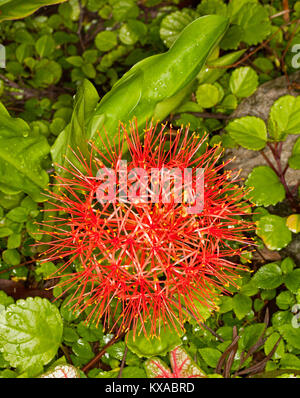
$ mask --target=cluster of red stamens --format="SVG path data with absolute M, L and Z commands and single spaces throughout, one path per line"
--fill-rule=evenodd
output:
M 213 310 L 217 298 L 226 286 L 233 284 L 243 266 L 235 264 L 230 257 L 241 254 L 250 241 L 243 235 L 253 225 L 242 217 L 247 214 L 250 206 L 245 200 L 245 191 L 236 184 L 237 175 L 224 168 L 224 163 L 219 165 L 220 147 L 206 148 L 203 154 L 198 154 L 205 142 L 194 134 L 189 133 L 188 128 L 175 131 L 170 128 L 166 133 L 164 125 L 159 132 L 156 125 L 145 129 L 143 140 L 139 136 L 136 125 L 131 123 L 129 132 L 122 126 L 124 134 L 115 144 L 102 142 L 106 150 L 100 151 L 91 142 L 89 158 L 74 152 L 81 169 L 70 162 L 70 169 L 64 169 L 64 176 L 56 175 L 56 189 L 50 195 L 54 211 L 59 212 L 46 226 L 52 238 L 44 261 L 55 261 L 63 258 L 67 261 L 59 270 L 61 275 L 68 278 L 60 283 L 65 292 L 72 288 L 70 303 L 75 310 L 83 311 L 90 306 L 88 318 L 109 324 L 119 331 L 131 328 L 135 331 L 146 333 L 146 324 L 150 326 L 150 335 L 158 334 L 163 325 L 181 329 L 187 317 L 192 316 L 201 321 L 198 303 Z M 117 172 L 124 152 L 125 143 L 129 150 L 130 159 L 127 164 L 128 172 L 138 167 L 150 172 L 151 169 L 204 169 L 204 183 L 203 210 L 198 214 L 189 214 L 187 202 L 177 203 L 171 193 L 168 204 L 160 198 L 157 202 L 97 201 L 97 191 L 103 182 L 95 173 L 104 165 Z M 81 265 L 77 271 L 66 274 L 66 269 L 76 263 Z M 116 198 L 120 189 L 117 183 Z M 194 186 L 197 177 L 193 175 Z

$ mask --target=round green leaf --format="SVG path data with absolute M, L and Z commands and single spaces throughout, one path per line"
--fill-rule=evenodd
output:
M 292 214 L 294 215 L 290 215 L 287 219 L 286 224 L 290 231 L 294 233 L 299 233 L 300 231 L 300 214 Z
M 230 82 L 229 83 L 231 92 L 238 97 L 243 98 L 250 96 L 254 93 L 258 86 L 258 76 L 256 72 L 250 67 L 242 67 L 235 69 L 230 78 Z
M 249 199 L 258 206 L 264 206 L 275 205 L 281 201 L 285 198 L 285 191 L 283 186 L 278 177 L 275 173 L 270 167 L 266 166 L 259 166 L 255 167 L 249 175 L 244 185 L 249 188 L 254 188 L 248 194 Z
M 268 249 L 273 250 L 280 250 L 288 245 L 292 241 L 292 236 L 291 232 L 286 225 L 286 220 L 280 216 L 272 215 L 268 215 L 263 217 L 258 221 L 257 225 L 257 229 L 256 233 L 264 242 Z
M 198 87 L 198 88 L 196 92 L 196 96 L 198 104 L 202 107 L 205 108 L 210 108 L 214 106 L 219 102 L 220 98 L 220 94 L 219 90 L 215 85 L 211 84 L 203 84 Z
M 22 371 L 38 364 L 44 365 L 50 362 L 56 354 L 61 341 L 63 328 L 62 320 L 57 307 L 47 300 L 38 297 L 34 298 L 30 297 L 25 300 L 19 300 L 14 304 L 9 305 L 6 310 L 0 313 L 0 350 L 3 354 L 4 358 L 9 362 L 12 367 L 19 367 Z
M 258 270 L 255 274 L 252 279 L 253 283 L 258 287 L 264 289 L 274 289 L 281 285 L 283 282 L 283 278 L 282 271 L 280 267 L 277 263 L 270 263 L 265 265 L 258 269 Z
M 180 34 L 182 30 L 196 18 L 197 14 L 192 10 L 185 9 L 181 11 L 176 11 L 165 17 L 162 21 L 160 28 L 160 36 L 166 46 L 169 47 L 173 44 Z
M 104 31 L 99 33 L 98 33 L 95 39 L 95 44 L 97 48 L 101 51 L 109 51 L 114 48 L 117 44 L 117 33 L 114 31 Z M 70 58 L 74 58 L 76 57 L 72 57 Z
M 226 130 L 230 135 L 237 143 L 245 148 L 252 150 L 260 150 L 264 148 L 266 144 L 267 140 L 267 133 L 266 126 L 263 120 L 259 118 L 252 116 L 247 116 L 235 120 L 231 122 L 227 125 Z

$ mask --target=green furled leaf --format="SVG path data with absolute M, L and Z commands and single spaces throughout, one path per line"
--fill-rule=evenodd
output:
M 195 19 L 199 15 L 193 10 L 188 9 L 184 9 L 181 11 L 176 11 L 165 17 L 162 21 L 160 28 L 160 36 L 164 43 L 168 48 L 173 44 L 180 34 L 183 29 Z
M 246 187 L 254 189 L 249 192 L 248 196 L 252 202 L 259 206 L 264 206 L 275 205 L 281 201 L 285 198 L 285 191 L 283 186 L 278 177 L 275 173 L 270 167 L 266 166 L 259 166 L 255 167 L 249 175 L 245 183 Z
M 260 288 L 265 289 L 272 289 L 276 288 L 282 284 L 283 282 L 283 278 L 282 271 L 280 267 L 277 263 L 270 263 L 265 265 L 258 269 L 258 270 L 253 277 L 252 280 L 253 283 Z
M 286 134 L 300 134 L 300 97 L 295 98 L 295 97 L 288 95 L 281 97 L 272 105 L 270 112 L 268 124 L 270 137 L 274 139 L 279 141 L 284 139 Z M 296 151 L 298 152 L 299 147 Z
M 248 1 L 245 5 L 240 6 L 238 12 L 235 12 L 232 23 L 239 25 L 243 29 L 243 33 L 241 37 L 241 40 L 249 45 L 255 45 L 264 40 L 271 32 L 271 24 L 268 13 L 267 9 L 262 5 L 258 4 L 254 4 Z M 240 4 L 242 2 L 239 0 Z
M 117 44 L 117 33 L 114 31 L 103 31 L 99 33 L 98 33 L 95 39 L 95 44 L 97 48 L 101 51 L 109 51 L 114 48 Z
M 288 273 L 285 277 L 285 278 L 284 282 L 286 286 L 291 292 L 295 294 L 299 292 L 300 286 L 300 270 L 299 268 L 294 270 L 293 271 Z
M 86 135 L 85 122 L 88 117 L 93 111 L 98 101 L 99 97 L 95 87 L 88 80 L 84 80 L 76 95 L 74 109 L 70 123 L 66 127 L 60 134 L 51 150 L 52 158 L 59 165 L 64 167 L 67 163 L 67 159 L 77 166 L 78 161 L 74 155 L 71 148 L 79 147 L 83 155 L 87 149 L 87 139 Z
M 226 126 L 226 130 L 230 135 L 237 143 L 245 148 L 252 150 L 260 150 L 264 148 L 266 144 L 267 140 L 267 133 L 266 126 L 263 120 L 259 118 L 252 116 L 246 116 L 232 121 Z
M 293 168 L 294 169 L 300 169 L 300 137 L 299 137 L 293 147 L 292 154 L 288 161 L 289 163 L 289 167 Z
M 205 67 L 201 71 L 198 75 L 197 78 L 200 84 L 204 83 L 208 83 L 212 84 L 213 83 L 226 73 L 226 68 L 222 67 L 231 65 L 235 62 L 244 54 L 245 50 L 239 50 L 241 51 L 232 52 L 214 60 L 209 61 Z
M 0 190 L 7 194 L 16 194 L 23 191 L 32 197 L 36 201 L 42 201 L 46 199 L 41 194 L 41 189 L 45 188 L 48 182 L 48 175 L 40 166 L 41 161 L 46 157 L 49 152 L 49 146 L 45 137 L 37 135 L 32 131 L 24 120 L 16 118 L 11 118 L 6 110 L 0 103 Z
M 300 231 L 300 214 L 293 214 L 288 217 L 286 223 L 287 227 L 294 233 L 299 233 Z
M 250 67 L 241 67 L 234 70 L 230 78 L 229 84 L 231 92 L 240 98 L 244 98 L 249 96 L 253 94 L 256 90 L 258 86 L 258 76 L 254 69 Z
M 14 304 L 9 305 L 6 310 L 0 313 L 0 350 L 3 354 L 5 359 L 9 362 L 12 367 L 17 367 L 24 371 L 28 368 L 38 365 L 45 365 L 51 361 L 56 354 L 62 338 L 63 324 L 58 309 L 46 299 L 28 297 L 26 300 L 19 300 Z
M 280 216 L 272 215 L 268 215 L 263 217 L 258 221 L 257 226 L 257 230 L 256 232 L 259 237 L 263 239 L 264 242 L 268 249 L 273 250 L 280 250 L 288 245 L 292 241 L 292 236 L 291 232 L 286 225 L 286 220 Z
M 252 306 L 252 302 L 251 298 L 243 294 L 239 293 L 233 297 L 233 309 L 238 319 L 241 319 L 245 317 L 251 310 Z
M 25 0 L 27 1 L 21 0 L 6 0 L 3 5 L 3 0 L 0 4 L 0 21 L 24 18 L 29 15 L 33 13 L 41 7 L 61 3 L 67 0 Z
M 143 334 L 137 335 L 134 336 L 133 331 L 129 331 L 127 337 L 128 335 L 127 344 L 129 349 L 134 353 L 140 357 L 145 357 L 149 358 L 158 355 L 163 356 L 173 349 L 181 344 L 181 340 L 177 332 L 174 330 L 171 331 L 168 327 L 164 330 L 161 330 L 159 337 L 147 337 Z

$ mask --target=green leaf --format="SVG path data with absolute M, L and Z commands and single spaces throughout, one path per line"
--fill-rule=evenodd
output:
M 291 324 L 284 324 L 280 326 L 279 325 L 279 330 L 282 336 L 288 343 L 289 344 L 298 349 L 300 349 L 300 327 L 296 328 Z
M 208 347 L 209 348 L 203 348 L 199 349 L 199 352 L 203 359 L 207 364 L 209 366 L 213 368 L 215 368 L 217 365 L 219 360 L 222 353 L 218 350 L 217 349 Z
M 220 94 L 219 90 L 215 85 L 211 84 L 203 84 L 198 87 L 198 88 L 196 92 L 196 96 L 198 104 L 202 107 L 205 108 L 210 108 L 214 106 L 219 102 L 220 98 Z
M 281 97 L 272 105 L 270 112 L 268 124 L 269 128 L 269 133 L 271 137 L 276 140 L 283 140 L 286 134 L 300 134 L 300 97 L 295 98 L 295 97 L 288 95 L 285 96 Z M 298 151 L 298 145 L 296 151 Z
M 237 49 L 241 41 L 244 32 L 242 27 L 238 26 L 240 25 L 231 25 L 221 41 L 220 44 L 221 49 L 225 50 L 232 49 Z
M 126 24 L 122 25 L 122 26 L 119 33 L 119 37 L 121 42 L 127 45 L 131 45 L 135 44 L 138 40 L 146 34 L 147 30 L 147 26 L 143 23 L 141 21 L 129 20 Z
M 23 371 L 37 364 L 46 365 L 53 359 L 56 354 L 62 338 L 63 324 L 57 308 L 46 299 L 28 297 L 26 300 L 19 300 L 14 304 L 9 305 L 6 310 L 0 313 L 0 350 L 3 354 L 5 359 L 9 362 L 12 367 L 16 367 Z
M 21 261 L 21 257 L 19 252 L 15 249 L 7 249 L 9 250 L 4 250 L 2 253 L 2 257 L 3 259 L 8 265 L 13 266 L 19 265 Z
M 295 143 L 293 147 L 292 154 L 288 161 L 289 163 L 289 167 L 293 168 L 294 169 L 300 169 L 300 136 Z
M 295 264 L 292 258 L 288 257 L 281 262 L 281 268 L 284 274 L 288 274 L 288 273 L 292 272 L 295 266 Z
M 283 310 L 290 308 L 295 302 L 295 298 L 293 294 L 289 291 L 282 291 L 276 298 L 276 303 L 279 308 Z M 297 285 L 300 286 L 299 284 Z M 299 280 L 297 281 L 299 282 Z
M 146 378 L 146 375 L 145 370 L 136 366 L 128 366 L 124 368 L 122 374 L 122 378 L 136 378 L 140 379 L 142 378 Z
M 260 150 L 264 148 L 266 144 L 267 140 L 267 133 L 266 126 L 263 120 L 259 118 L 252 116 L 246 116 L 232 121 L 226 126 L 226 130 L 230 135 L 237 143 L 245 148 L 252 150 Z
M 75 355 L 85 360 L 89 360 L 93 358 L 94 356 L 91 346 L 89 342 L 83 339 L 78 339 L 76 343 L 72 345 L 72 349 Z
M 98 33 L 95 39 L 95 44 L 97 48 L 101 51 L 109 51 L 114 48 L 117 44 L 117 33 L 114 31 L 103 31 L 99 33 Z
M 36 50 L 39 56 L 42 57 L 49 57 L 54 50 L 55 48 L 55 42 L 51 35 L 42 35 L 37 41 L 35 45 Z
M 67 0 L 25 0 L 27 1 L 21 0 L 6 0 L 3 5 L 3 0 L 0 4 L 0 11 L 1 9 L 0 18 L 0 22 L 6 20 L 18 19 L 23 18 L 35 12 L 39 8 L 44 6 L 56 4 L 63 2 Z
M 269 17 L 267 9 L 263 5 L 259 4 L 255 1 L 246 1 L 234 0 L 229 6 L 229 11 L 232 16 L 232 23 L 237 24 L 243 29 L 243 33 L 241 36 L 241 40 L 249 45 L 255 45 L 264 40 L 271 32 L 271 28 L 272 26 Z M 239 3 L 238 5 L 235 3 Z
M 139 15 L 139 9 L 134 0 L 121 0 L 117 1 L 114 1 L 113 6 L 113 10 L 112 14 L 114 19 L 115 20 L 119 22 L 125 21 L 131 18 L 134 19 Z
M 176 11 L 167 16 L 162 20 L 160 28 L 160 36 L 166 46 L 170 48 L 171 46 L 179 36 L 183 29 L 195 19 L 198 15 L 194 10 L 184 9 L 181 11 Z
M 248 351 L 252 345 L 253 346 L 256 343 L 261 336 L 265 328 L 265 324 L 261 323 L 257 323 L 246 327 L 245 328 L 242 332 L 241 338 L 239 341 L 239 345 L 240 349 L 244 351 L 244 350 Z
M 8 212 L 6 216 L 9 219 L 16 222 L 21 223 L 26 222 L 28 217 L 28 210 L 23 207 L 16 207 Z
M 280 250 L 288 245 L 292 241 L 292 236 L 291 232 L 286 225 L 286 220 L 280 216 L 272 215 L 268 215 L 263 217 L 258 221 L 257 226 L 257 230 L 256 232 L 259 237 L 263 239 L 264 242 L 268 249 L 273 250 Z
M 255 285 L 260 288 L 267 289 L 272 289 L 276 288 L 282 284 L 283 282 L 283 278 L 282 271 L 280 267 L 277 263 L 269 263 L 259 268 L 258 270 L 253 277 L 252 280 Z
M 234 70 L 230 78 L 229 85 L 231 92 L 240 98 L 244 98 L 249 96 L 253 94 L 256 90 L 258 86 L 258 76 L 254 69 L 250 67 L 241 67 Z
M 0 190 L 8 194 L 15 194 L 24 191 L 36 201 L 42 201 L 46 199 L 41 194 L 41 189 L 46 187 L 48 180 L 48 175 L 41 167 L 41 161 L 46 157 L 49 152 L 49 146 L 45 137 L 36 135 L 30 129 L 26 122 L 21 119 L 17 119 L 11 118 L 5 109 L 0 105 Z
M 161 330 L 161 333 L 159 337 L 147 337 L 143 334 L 134 336 L 133 331 L 129 331 L 127 336 L 128 336 L 127 344 L 129 349 L 134 353 L 140 357 L 152 357 L 158 355 L 163 356 L 173 349 L 181 344 L 181 340 L 178 334 L 175 330 L 171 330 L 167 328 L 165 330 Z
M 300 269 L 296 269 L 288 273 L 285 277 L 285 278 L 284 282 L 286 286 L 291 292 L 295 294 L 299 292 L 300 286 Z
M 247 296 L 243 294 L 239 293 L 233 297 L 233 309 L 238 319 L 242 319 L 243 318 L 251 311 L 252 307 L 252 299 Z
M 300 231 L 300 214 L 292 214 L 294 215 L 290 215 L 287 219 L 286 224 L 290 231 L 294 233 L 299 233 Z
M 220 15 L 227 16 L 227 6 L 224 2 L 223 0 L 202 0 L 200 4 L 198 5 L 197 10 L 201 15 L 208 15 L 215 14 Z
M 275 205 L 280 202 L 285 198 L 285 190 L 277 175 L 270 167 L 266 166 L 259 166 L 255 167 L 249 175 L 244 185 L 249 188 L 253 188 L 247 195 L 252 202 L 258 206 L 264 206 Z M 263 217 L 260 217 L 259 221 Z
M 275 332 L 271 334 L 267 339 L 264 346 L 264 351 L 267 356 L 270 352 L 271 352 L 278 340 L 280 336 L 279 333 Z M 281 340 L 273 356 L 274 359 L 278 359 L 283 357 L 285 349 L 283 340 Z

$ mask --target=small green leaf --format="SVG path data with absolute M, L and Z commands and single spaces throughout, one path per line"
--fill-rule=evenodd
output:
M 272 138 L 276 140 L 283 140 L 286 134 L 300 134 L 300 97 L 295 98 L 295 97 L 288 95 L 279 98 L 272 106 L 270 112 L 268 124 L 269 126 L 269 133 Z
M 258 76 L 256 72 L 250 67 L 241 67 L 234 70 L 231 76 L 229 84 L 231 92 L 240 98 L 244 98 L 249 96 L 253 94 L 256 90 L 258 86 Z
M 196 92 L 196 96 L 198 104 L 202 107 L 205 108 L 210 108 L 216 105 L 220 100 L 220 94 L 219 90 L 215 85 L 211 84 L 203 84 L 198 87 L 198 88 Z
M 207 364 L 209 366 L 213 368 L 216 368 L 217 365 L 219 360 L 222 353 L 218 350 L 217 349 L 208 347 L 209 348 L 203 348 L 199 349 L 199 352 L 203 359 Z
M 300 231 L 300 214 L 292 214 L 294 215 L 290 215 L 287 219 L 286 224 L 290 231 L 294 233 L 299 233 Z
M 280 337 L 279 333 L 275 332 L 271 334 L 267 339 L 264 346 L 264 351 L 267 356 L 272 350 Z M 282 357 L 284 354 L 284 342 L 281 340 L 273 356 L 275 360 L 276 359 L 282 358 Z
M 193 10 L 185 9 L 181 11 L 176 11 L 165 17 L 162 21 L 160 28 L 160 36 L 166 46 L 169 47 L 173 44 L 180 34 L 185 27 L 189 24 L 197 17 L 197 13 Z
M 276 288 L 282 284 L 283 282 L 283 278 L 282 271 L 280 267 L 277 263 L 270 263 L 265 265 L 258 269 L 258 270 L 255 274 L 252 279 L 253 283 L 258 287 L 264 289 L 272 289 Z
M 292 238 L 291 231 L 287 228 L 285 219 L 279 216 L 273 215 L 268 215 L 263 217 L 258 221 L 257 226 L 257 230 L 256 232 L 259 237 L 263 239 L 264 242 L 268 249 L 273 250 L 280 250 L 285 247 L 291 242 Z
M 98 33 L 95 39 L 95 44 L 97 48 L 101 51 L 105 51 L 103 52 L 109 51 L 114 48 L 117 44 L 117 33 L 114 31 L 101 31 L 103 32 Z
M 264 206 L 275 205 L 280 202 L 285 198 L 285 191 L 283 186 L 278 177 L 275 173 L 270 167 L 266 166 L 259 166 L 255 167 L 249 175 L 244 185 L 249 188 L 254 188 L 248 194 L 249 199 L 258 206 Z
M 243 318 L 251 311 L 252 305 L 252 300 L 247 296 L 243 294 L 239 293 L 233 297 L 233 309 L 238 319 L 242 319 Z
M 295 294 L 299 292 L 300 286 L 300 269 L 298 268 L 288 273 L 285 277 L 285 278 L 284 282 L 286 286 L 291 292 Z
M 283 325 L 279 326 L 279 330 L 283 338 L 292 346 L 298 349 L 300 349 L 300 327 L 296 328 L 291 324 L 281 324 Z
M 245 148 L 252 150 L 260 150 L 264 148 L 266 144 L 267 140 L 267 133 L 266 126 L 263 120 L 259 118 L 252 116 L 247 116 L 239 119 L 236 119 L 228 124 L 226 130 L 230 135 L 237 143 Z
M 295 302 L 295 298 L 293 294 L 289 291 L 282 291 L 276 298 L 276 303 L 279 308 L 283 310 L 285 310 L 291 307 Z
M 58 309 L 46 299 L 42 299 L 38 297 L 34 298 L 30 297 L 25 300 L 19 300 L 14 304 L 9 305 L 6 310 L 0 313 L 0 350 L 3 354 L 5 359 L 9 362 L 12 367 L 18 367 L 23 371 L 33 366 L 48 364 L 56 354 L 62 337 L 63 325 Z
M 49 57 L 54 50 L 55 48 L 55 42 L 53 38 L 49 35 L 42 35 L 37 41 L 35 45 L 36 50 L 38 54 L 41 58 L 44 57 Z
M 295 264 L 292 258 L 288 257 L 281 262 L 281 268 L 284 274 L 288 274 L 288 273 L 292 272 L 295 266 Z
M 265 328 L 265 324 L 261 323 L 257 323 L 246 327 L 245 328 L 242 333 L 239 343 L 240 348 L 244 351 L 244 350 L 248 351 L 252 345 L 253 346 L 256 343 L 261 336 Z
M 147 337 L 143 334 L 134 336 L 133 331 L 129 331 L 128 336 L 127 344 L 129 349 L 134 353 L 140 357 L 150 357 L 158 355 L 163 356 L 173 349 L 177 346 L 181 345 L 181 340 L 176 330 L 172 331 L 167 328 L 161 331 L 160 337 Z

